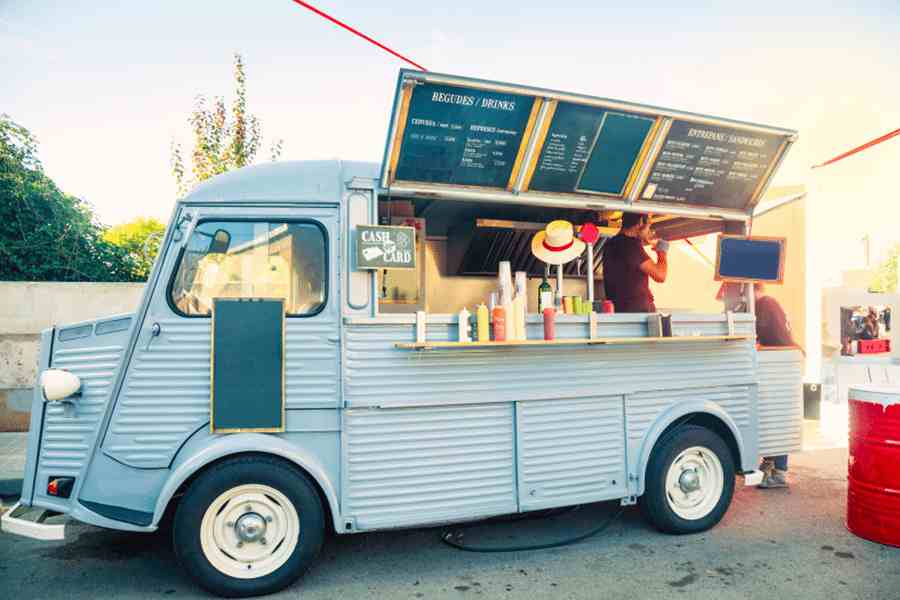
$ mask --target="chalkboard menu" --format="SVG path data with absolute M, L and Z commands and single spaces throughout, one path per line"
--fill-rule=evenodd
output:
M 530 96 L 487 91 L 479 89 L 425 83 L 414 85 L 405 122 L 401 148 L 395 174 L 397 180 L 459 185 L 469 185 L 505 188 L 509 180 L 535 99 Z
M 745 131 L 740 129 L 674 120 L 640 197 L 646 200 L 673 202 L 742 210 L 747 206 L 782 144 L 783 137 L 779 135 Z
M 215 298 L 213 302 L 211 354 L 212 371 L 211 392 L 211 430 L 216 433 L 256 431 L 284 431 L 284 300 L 255 298 Z
M 729 217 L 735 211 L 746 213 L 797 136 L 794 131 L 665 109 L 652 106 L 510 84 L 403 69 L 400 74 L 380 180 L 382 186 L 408 192 L 418 184 L 427 184 L 429 198 L 478 200 L 475 188 L 488 189 L 495 194 L 491 199 L 516 203 L 545 202 L 552 195 L 564 195 L 567 202 L 593 203 L 597 195 L 606 196 L 620 208 L 639 201 L 668 205 L 704 207 L 711 214 Z
M 622 194 L 628 177 L 639 155 L 645 140 L 656 119 L 619 112 L 606 112 L 585 170 L 578 187 L 579 191 L 587 191 L 618 195 Z
M 747 238 L 739 236 L 728 236 L 724 235 L 719 237 L 718 244 L 715 279 L 727 281 L 763 281 L 781 283 L 783 279 L 783 273 L 785 254 L 785 238 Z
M 557 106 L 538 159 L 529 189 L 540 191 L 574 191 L 582 172 L 606 109 L 591 106 L 560 102 Z
M 620 195 L 643 144 L 654 122 L 652 118 L 581 104 L 560 102 L 556 109 L 538 158 L 529 189 L 548 192 L 563 192 L 586 191 Z

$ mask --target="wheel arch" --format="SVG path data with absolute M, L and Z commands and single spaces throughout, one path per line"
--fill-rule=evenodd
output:
M 709 401 L 697 401 L 674 406 L 659 416 L 643 437 L 640 447 L 636 472 L 637 476 L 637 496 L 643 495 L 646 487 L 646 473 L 652 453 L 659 441 L 671 431 L 685 424 L 697 425 L 709 429 L 721 437 L 730 450 L 737 472 L 742 472 L 742 459 L 746 454 L 746 449 L 741 431 L 728 413 L 717 403 Z
M 248 433 L 206 438 L 200 441 L 201 447 L 183 448 L 179 455 L 184 454 L 185 458 L 180 461 L 178 456 L 173 464 L 172 472 L 157 498 L 152 524 L 155 528 L 174 505 L 173 500 L 186 489 L 199 476 L 213 466 L 226 460 L 240 456 L 265 456 L 278 458 L 309 476 L 322 502 L 327 522 L 331 522 L 335 531 L 341 532 L 338 495 L 325 467 L 314 455 L 282 439 L 269 435 Z

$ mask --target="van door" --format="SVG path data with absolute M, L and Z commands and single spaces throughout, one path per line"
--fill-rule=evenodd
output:
M 139 468 L 167 468 L 184 441 L 198 429 L 209 425 L 211 314 L 212 298 L 265 297 L 286 299 L 285 395 L 287 408 L 338 408 L 340 384 L 338 211 L 336 207 L 267 209 L 264 214 L 244 209 L 246 216 L 235 218 L 236 208 L 202 208 L 195 217 L 195 225 L 174 256 L 155 291 L 102 447 L 105 454 L 122 464 Z

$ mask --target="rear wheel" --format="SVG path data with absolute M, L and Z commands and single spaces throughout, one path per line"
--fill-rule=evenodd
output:
M 658 442 L 651 455 L 646 474 L 646 490 L 640 501 L 642 511 L 651 523 L 662 531 L 675 534 L 694 533 L 707 530 L 719 522 L 729 507 L 733 495 L 735 482 L 735 468 L 731 454 L 725 442 L 715 433 L 705 428 L 696 426 L 685 426 L 673 430 Z
M 241 597 L 272 593 L 290 585 L 308 568 L 320 550 L 324 535 L 324 512 L 318 494 L 309 479 L 290 465 L 278 459 L 263 457 L 240 457 L 216 465 L 193 482 L 180 502 L 175 516 L 173 538 L 176 554 L 190 575 L 204 588 L 220 596 Z

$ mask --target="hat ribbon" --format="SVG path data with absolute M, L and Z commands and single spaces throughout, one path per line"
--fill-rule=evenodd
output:
M 574 245 L 574 237 L 569 243 L 561 246 L 555 246 L 549 245 L 545 239 L 542 243 L 545 249 L 554 252 L 558 252 L 566 250 Z

